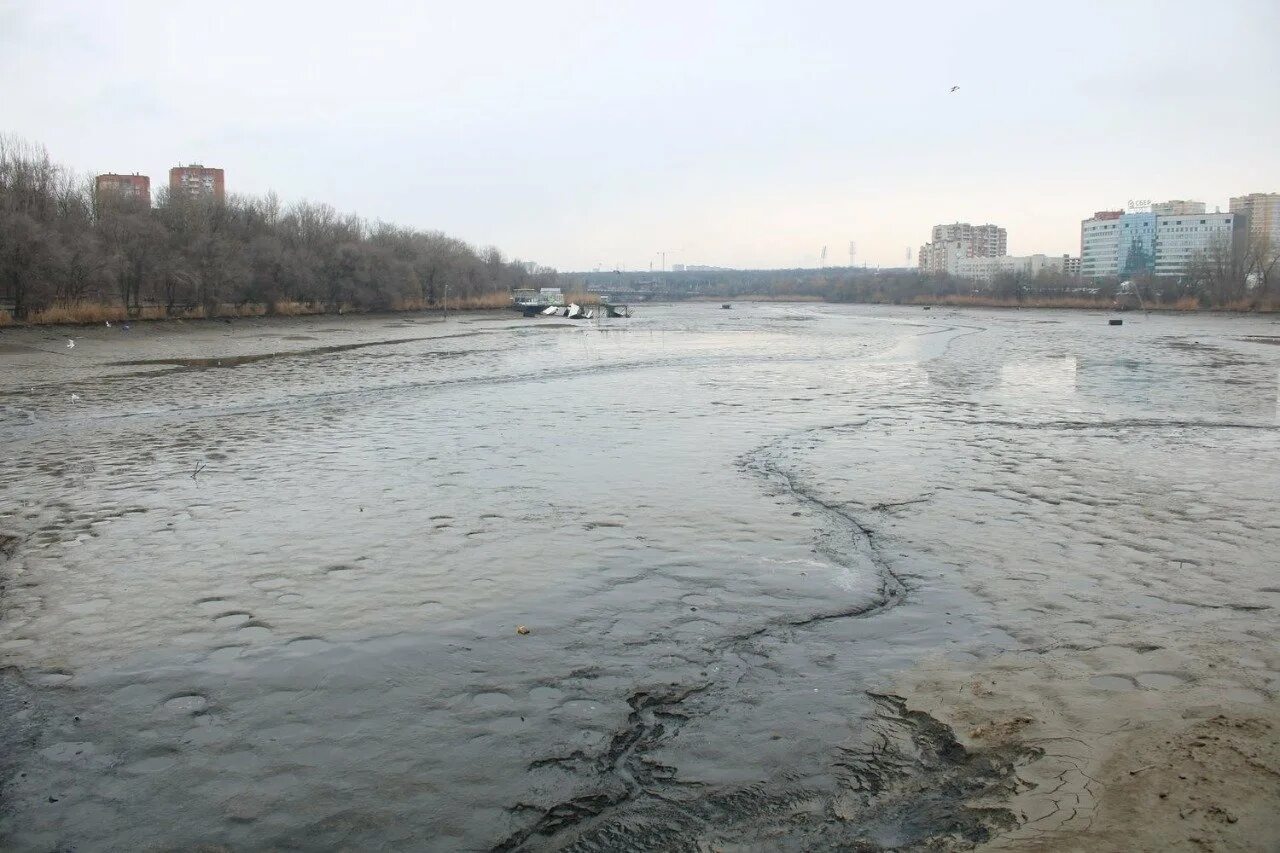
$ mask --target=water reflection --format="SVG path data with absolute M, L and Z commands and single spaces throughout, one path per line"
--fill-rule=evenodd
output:
M 1051 358 L 1039 358 L 1006 362 L 1000 365 L 1000 390 L 1011 401 L 1051 398 L 1056 399 L 1066 398 L 1075 394 L 1077 389 L 1077 360 L 1075 355 Z

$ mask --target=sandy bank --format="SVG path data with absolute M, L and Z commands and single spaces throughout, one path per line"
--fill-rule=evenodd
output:
M 987 845 L 992 850 L 1220 850 L 1271 851 L 1280 835 L 1280 716 L 1274 703 L 1258 702 L 1266 669 L 1241 666 L 1235 643 L 1192 644 L 1147 651 L 1146 634 L 1122 630 L 1074 648 L 1003 654 L 980 669 L 965 670 L 939 661 L 903 677 L 898 686 L 912 708 L 926 712 L 952 727 L 963 745 L 978 752 L 994 747 L 1026 746 L 1042 754 L 1018 770 L 1024 788 L 1010 801 L 990 804 L 1010 808 L 1024 822 Z

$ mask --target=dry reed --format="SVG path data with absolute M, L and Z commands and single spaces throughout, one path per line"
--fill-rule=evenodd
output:
M 243 318 L 269 316 L 295 316 L 329 314 L 365 313 L 360 309 L 345 303 L 336 307 L 326 303 L 283 301 L 272 305 L 256 303 L 221 304 L 212 313 L 202 306 L 176 308 L 171 311 L 160 305 L 141 306 L 132 318 L 122 305 L 90 302 L 53 306 L 30 314 L 25 323 L 29 325 L 83 325 L 134 320 L 190 320 L 212 318 Z M 393 302 L 391 310 L 401 312 L 449 309 L 453 311 L 482 310 L 508 307 L 512 303 L 509 294 L 494 293 L 468 297 L 452 298 L 444 305 L 419 298 L 398 299 Z M 11 313 L 0 309 L 0 325 L 17 325 Z

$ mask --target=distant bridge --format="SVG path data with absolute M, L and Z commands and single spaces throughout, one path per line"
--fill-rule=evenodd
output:
M 607 290 L 594 288 L 588 291 L 599 295 L 602 300 L 607 303 L 623 304 L 657 300 L 671 297 L 667 294 L 650 291 L 643 291 L 616 289 Z

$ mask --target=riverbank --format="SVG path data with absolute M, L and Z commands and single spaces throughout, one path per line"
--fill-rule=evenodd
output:
M 203 306 L 183 307 L 170 309 L 157 305 L 147 305 L 132 311 L 117 303 L 82 302 L 71 305 L 57 306 L 33 313 L 26 321 L 17 321 L 9 311 L 0 310 L 0 326 L 83 325 L 145 321 L 161 321 L 362 314 L 395 313 L 411 313 L 486 310 L 510 307 L 511 298 L 509 293 L 495 293 L 432 303 L 422 299 L 397 299 L 384 309 L 361 309 L 349 303 L 338 304 L 311 302 L 280 302 L 270 305 L 262 303 L 222 304 L 212 312 Z
M 915 305 L 984 308 L 1071 309 L 1104 310 L 1115 310 L 1118 306 L 1114 300 L 1110 300 L 1069 297 L 1028 297 L 1024 299 L 1000 298 L 988 295 L 965 295 L 953 294 L 941 296 L 917 296 L 910 302 Z M 1242 299 L 1222 306 L 1204 307 L 1194 297 L 1185 297 L 1173 303 L 1154 303 L 1146 308 L 1152 311 L 1190 313 L 1202 312 L 1213 313 L 1280 313 L 1280 301 L 1269 299 Z
M 386 309 L 360 309 L 348 304 L 336 306 L 325 303 L 284 302 L 272 306 L 256 303 L 220 306 L 213 314 L 201 307 L 168 310 L 161 306 L 143 306 L 133 317 L 119 304 L 88 303 L 51 308 L 35 313 L 25 322 L 17 322 L 8 311 L 0 310 L 0 327 L 60 325 L 86 325 L 110 323 L 308 316 L 402 313 L 445 313 L 451 311 L 490 310 L 511 307 L 510 294 L 496 293 L 479 297 L 451 300 L 446 303 L 430 303 L 424 300 L 399 300 Z M 1071 298 L 1032 298 L 1021 300 L 969 295 L 950 295 L 937 297 L 916 296 L 907 304 L 924 307 L 988 308 L 1042 310 L 1050 309 L 1104 311 L 1118 310 L 1114 301 Z M 1267 314 L 1280 312 L 1280 302 L 1268 300 L 1242 300 L 1225 306 L 1205 308 L 1189 297 L 1174 304 L 1162 304 L 1145 309 L 1152 313 Z M 733 297 L 701 296 L 679 301 L 658 301 L 640 304 L 773 303 L 875 305 L 897 305 L 902 303 L 886 301 L 858 303 L 828 302 L 818 295 L 793 295 L 747 294 Z M 600 295 L 592 293 L 565 294 L 565 304 L 596 305 L 601 303 Z
M 90 325 L 107 323 L 180 321 L 212 319 L 216 320 L 250 318 L 403 313 L 427 313 L 440 315 L 452 312 L 494 310 L 512 307 L 510 293 L 501 292 L 437 302 L 420 299 L 396 299 L 390 307 L 379 309 L 362 309 L 348 303 L 337 305 L 326 303 L 283 302 L 270 305 L 260 303 L 224 304 L 212 312 L 201 306 L 169 310 L 162 306 L 145 306 L 131 313 L 121 305 L 87 302 L 69 306 L 60 306 L 33 313 L 25 322 L 18 322 L 8 311 L 0 310 L 0 327 L 63 325 Z M 600 295 L 592 293 L 565 294 L 565 304 L 574 303 L 588 306 L 601 305 Z

